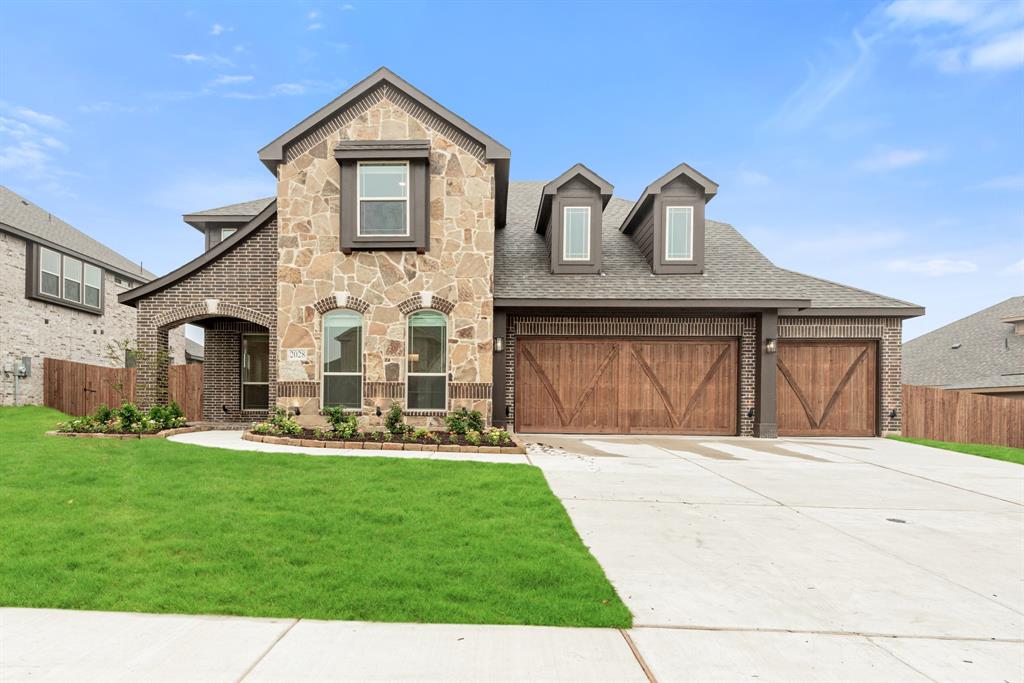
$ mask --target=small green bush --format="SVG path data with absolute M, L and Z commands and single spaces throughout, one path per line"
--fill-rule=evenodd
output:
M 451 413 L 445 418 L 448 431 L 452 434 L 463 435 L 470 431 L 482 432 L 484 428 L 484 421 L 480 412 L 463 407 Z
M 358 420 L 355 414 L 345 414 L 345 410 L 340 407 L 330 407 L 323 409 L 322 414 L 327 420 L 331 426 L 332 431 L 343 439 L 352 439 L 358 432 Z
M 411 430 L 410 426 L 405 424 L 403 420 L 403 413 L 401 404 L 393 401 L 385 417 L 385 428 L 391 435 L 401 437 Z
M 494 427 L 491 427 L 485 431 L 483 438 L 488 445 L 495 446 L 505 446 L 510 444 L 512 440 L 510 435 L 506 430 Z
M 110 421 L 114 418 L 113 411 L 104 404 L 99 406 L 92 416 L 92 419 L 99 423 L 104 424 Z
M 475 446 L 479 446 L 481 442 L 481 433 L 475 430 L 467 431 L 464 437 L 467 444 Z
M 254 433 L 263 434 L 291 436 L 297 436 L 301 434 L 302 430 L 301 426 L 291 417 L 287 413 L 283 408 L 278 407 L 267 420 L 261 423 L 254 424 L 251 429 Z
M 412 437 L 416 440 L 422 440 L 427 438 L 431 434 L 427 429 L 420 427 L 422 428 L 416 428 L 412 430 Z

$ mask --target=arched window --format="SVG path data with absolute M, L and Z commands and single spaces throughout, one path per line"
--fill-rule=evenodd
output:
M 322 357 L 323 364 L 322 393 L 324 407 L 340 407 L 354 409 L 362 409 L 362 316 L 356 312 L 345 310 L 338 310 L 326 314 L 323 319 L 323 334 Z
M 409 316 L 408 327 L 407 409 L 415 410 L 445 410 L 447 405 L 447 321 L 443 314 L 430 310 L 415 312 Z

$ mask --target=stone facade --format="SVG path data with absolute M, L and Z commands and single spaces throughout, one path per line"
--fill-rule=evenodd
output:
M 98 315 L 47 302 L 26 298 L 26 242 L 22 238 L 0 231 L 0 327 L 0 366 L 19 361 L 24 356 L 31 357 L 31 376 L 18 382 L 17 404 L 41 404 L 43 400 L 43 358 L 47 357 L 105 366 L 123 366 L 123 360 L 116 363 L 110 357 L 110 345 L 136 338 L 136 310 L 119 304 L 116 297 L 127 288 L 117 284 L 112 273 L 104 271 L 104 313 Z M 0 372 L 0 405 L 13 405 L 15 401 L 15 376 Z M 179 328 L 168 337 L 172 364 L 184 363 L 184 331 Z
M 299 410 L 303 421 L 319 421 L 322 316 L 335 308 L 349 308 L 363 314 L 363 424 L 378 424 L 375 408 L 387 409 L 392 401 L 405 402 L 407 315 L 423 307 L 443 312 L 448 320 L 449 410 L 465 405 L 490 417 L 491 407 L 494 229 L 494 169 L 476 143 L 456 134 L 392 89 L 384 87 L 290 148 L 278 171 L 279 257 L 277 267 L 277 325 L 281 335 L 278 353 L 279 404 Z M 340 248 L 340 170 L 332 150 L 342 140 L 426 140 L 430 141 L 429 176 L 429 248 L 422 254 L 411 251 L 356 251 L 345 255 Z M 410 414 L 410 423 L 439 428 L 442 414 Z
M 152 356 L 166 345 L 169 331 L 188 322 L 205 327 L 203 419 L 214 422 L 246 422 L 263 418 L 267 411 L 242 411 L 240 400 L 240 350 L 242 333 L 268 333 L 271 357 L 276 353 L 277 343 L 276 329 L 277 225 L 271 220 L 244 238 L 237 246 L 206 266 L 181 280 L 138 301 L 139 346 Z M 167 401 L 167 368 L 144 363 L 138 369 L 137 398 L 142 407 Z M 276 401 L 276 363 L 269 364 L 269 394 L 271 407 Z
M 505 398 L 509 425 L 514 424 L 515 406 L 515 352 L 517 336 L 673 337 L 678 336 L 709 337 L 733 337 L 739 339 L 739 436 L 753 436 L 757 378 L 756 367 L 757 343 L 756 318 L 752 316 L 687 316 L 665 314 L 586 316 L 550 316 L 512 315 L 508 317 L 503 356 L 505 367 Z M 888 317 L 780 317 L 779 322 L 779 339 L 873 339 L 879 342 L 879 376 L 880 394 L 879 417 L 882 434 L 899 433 L 901 428 L 901 319 Z

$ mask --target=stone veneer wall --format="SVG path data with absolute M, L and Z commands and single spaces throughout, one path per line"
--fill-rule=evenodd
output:
M 265 411 L 240 411 L 240 335 L 242 331 L 265 331 L 269 334 L 271 360 L 276 356 L 276 315 L 277 223 L 270 220 L 221 257 L 182 280 L 143 299 L 138 302 L 138 336 L 140 348 L 151 353 L 165 346 L 169 330 L 186 322 L 195 322 L 208 327 L 205 337 L 203 416 L 205 420 L 224 422 L 248 421 L 265 417 Z M 144 364 L 138 369 L 137 400 L 143 408 L 167 400 L 167 369 Z M 269 362 L 270 406 L 275 405 L 277 364 Z
M 669 337 L 680 336 L 703 337 L 731 337 L 739 339 L 739 427 L 740 435 L 749 436 L 753 434 L 754 416 L 748 416 L 755 404 L 756 347 L 756 325 L 754 316 L 698 316 L 665 314 L 590 316 L 544 316 L 512 315 L 508 317 L 505 344 L 506 385 L 505 392 L 509 423 L 514 426 L 515 382 L 515 349 L 517 336 L 606 336 L 629 337 Z
M 105 366 L 123 367 L 123 360 L 114 363 L 108 355 L 108 346 L 112 343 L 136 339 L 136 309 L 118 303 L 117 296 L 127 289 L 115 283 L 113 274 L 104 270 L 104 311 L 101 316 L 51 303 L 26 298 L 26 240 L 0 230 L 0 350 L 0 366 L 18 361 L 24 356 L 31 357 L 31 376 L 18 382 L 18 404 L 41 404 L 43 400 L 43 358 L 47 357 Z M 185 363 L 183 327 L 170 334 L 170 351 L 173 363 Z M 14 376 L 0 373 L 0 405 L 14 405 Z
M 373 409 L 386 410 L 392 401 L 405 402 L 407 315 L 417 308 L 406 302 L 422 301 L 448 315 L 449 409 L 464 406 L 479 410 L 490 420 L 491 407 L 493 299 L 494 185 L 493 165 L 483 159 L 483 148 L 453 131 L 385 85 L 286 150 L 286 161 L 279 167 L 278 200 L 279 239 L 277 324 L 281 339 L 278 351 L 279 404 L 300 409 L 303 422 L 319 422 L 322 316 L 331 309 L 330 301 L 363 313 L 363 423 L 379 423 Z M 404 140 L 428 138 L 431 142 L 429 175 L 430 243 L 426 254 L 409 251 L 356 251 L 347 255 L 340 251 L 340 171 L 332 149 L 340 140 Z M 416 425 L 441 426 L 440 414 L 420 414 L 409 421 Z M 305 360 L 289 360 L 288 351 L 306 352 Z M 432 302 L 447 302 L 448 311 Z
M 902 347 L 902 322 L 900 318 L 890 317 L 844 317 L 802 316 L 802 317 L 779 317 L 779 339 L 878 339 L 880 406 L 879 421 L 882 435 L 900 433 L 902 424 L 902 378 L 901 369 Z
M 722 336 L 740 337 L 739 374 L 740 378 L 739 407 L 740 436 L 753 436 L 754 417 L 747 417 L 756 402 L 756 320 L 754 316 L 726 317 L 677 316 L 664 314 L 659 315 L 609 316 L 536 316 L 512 315 L 508 317 L 504 357 L 506 372 L 505 394 L 510 426 L 514 421 L 515 385 L 515 346 L 517 336 Z M 877 339 L 879 343 L 880 420 L 882 434 L 899 433 L 901 429 L 901 319 L 889 317 L 779 317 L 779 339 Z M 893 410 L 897 417 L 889 417 Z

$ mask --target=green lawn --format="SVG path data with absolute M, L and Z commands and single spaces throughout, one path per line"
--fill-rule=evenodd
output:
M 628 627 L 632 617 L 585 546 L 538 469 L 524 465 L 371 458 L 317 457 L 209 449 L 156 439 L 132 441 L 48 437 L 43 434 L 64 416 L 47 408 L 0 408 L 0 605 L 173 613 L 203 613 L 355 620 Z
M 920 439 L 898 436 L 889 436 L 890 439 L 980 456 L 994 459 L 1007 461 L 1019 464 L 1024 464 L 1024 449 L 1002 446 L 979 444 L 967 444 Z

